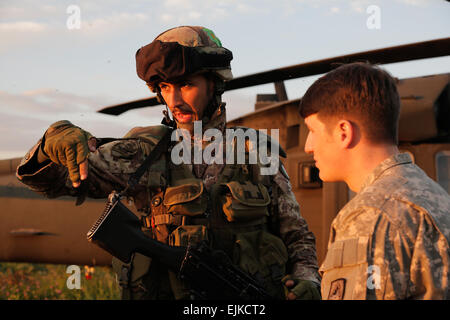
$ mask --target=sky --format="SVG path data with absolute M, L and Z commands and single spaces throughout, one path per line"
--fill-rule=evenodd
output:
M 234 0 L 147 0 L 98 0 L 94 1 L 60 0 L 0 0 L 0 159 L 22 157 L 42 136 L 49 125 L 55 121 L 66 119 L 99 137 L 120 137 L 134 127 L 160 124 L 162 107 L 132 110 L 119 116 L 104 115 L 95 112 L 104 107 L 124 102 L 154 96 L 136 75 L 135 50 L 149 43 L 164 30 L 181 25 L 201 25 L 213 30 L 224 46 L 233 52 L 232 70 L 235 77 L 357 52 L 441 38 L 450 37 L 450 2 L 442 0 Z M 395 77 L 404 78 L 450 72 L 450 56 L 438 58 L 392 64 L 383 66 Z M 274 93 L 273 83 L 254 87 L 226 92 L 222 98 L 227 104 L 227 115 L 230 120 L 253 111 L 257 93 Z M 284 82 L 289 99 L 299 98 L 319 75 Z

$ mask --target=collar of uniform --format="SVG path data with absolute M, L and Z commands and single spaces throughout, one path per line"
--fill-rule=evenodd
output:
M 198 137 L 199 138 L 201 139 L 202 148 L 204 149 L 211 141 L 204 140 L 204 133 L 209 129 L 215 129 L 219 130 L 222 134 L 223 137 L 224 135 L 226 124 L 226 113 L 224 108 L 220 110 L 218 108 L 213 114 L 211 118 L 208 122 L 204 123 L 202 123 L 202 132 L 201 137 Z M 195 142 L 200 143 L 195 134 L 191 136 L 191 142 L 192 144 L 197 143 Z
M 217 108 L 211 117 L 211 119 L 205 124 L 203 124 L 203 134 L 206 130 L 211 129 L 216 129 L 220 130 L 223 134 L 225 129 L 226 123 L 226 111 L 225 107 L 219 107 L 221 108 Z
M 384 172 L 393 167 L 399 165 L 405 164 L 412 163 L 412 159 L 408 153 L 399 153 L 388 158 L 381 162 L 369 175 L 366 179 L 362 186 L 360 191 L 361 191 L 368 186 L 375 182 Z

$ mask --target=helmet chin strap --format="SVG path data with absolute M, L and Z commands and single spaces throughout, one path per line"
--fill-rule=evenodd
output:
M 166 110 L 162 110 L 164 117 L 161 122 L 161 124 L 163 124 L 169 126 L 173 128 L 176 128 L 176 122 L 172 119 L 170 117 L 168 108 L 167 104 L 162 96 L 160 89 L 158 86 L 155 86 L 156 93 L 157 95 L 157 99 L 160 103 L 164 105 Z
M 225 103 L 222 102 L 222 94 L 224 93 L 225 89 L 225 82 L 216 78 L 212 81 L 214 81 L 214 92 L 213 97 L 212 97 L 210 102 L 204 112 L 202 119 L 202 124 L 204 124 L 208 123 L 211 119 L 211 118 L 217 109 L 225 107 Z

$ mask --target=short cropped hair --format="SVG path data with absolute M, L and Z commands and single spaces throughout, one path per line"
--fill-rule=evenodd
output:
M 328 120 L 334 118 L 345 118 L 351 121 L 355 121 L 360 127 L 365 137 L 370 141 L 376 143 L 398 143 L 398 125 L 400 109 L 400 101 L 395 80 L 388 72 L 376 66 L 359 62 L 343 65 L 329 72 L 314 82 L 301 99 L 299 109 L 300 115 L 304 118 L 316 113 L 321 120 Z

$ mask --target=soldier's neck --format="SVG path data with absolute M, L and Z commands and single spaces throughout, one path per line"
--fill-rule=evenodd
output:
M 368 144 L 359 147 L 351 156 L 347 166 L 348 172 L 347 177 L 345 181 L 351 190 L 355 192 L 359 192 L 364 184 L 367 178 L 375 169 L 378 165 L 388 158 L 399 153 L 397 146 L 389 144 Z

